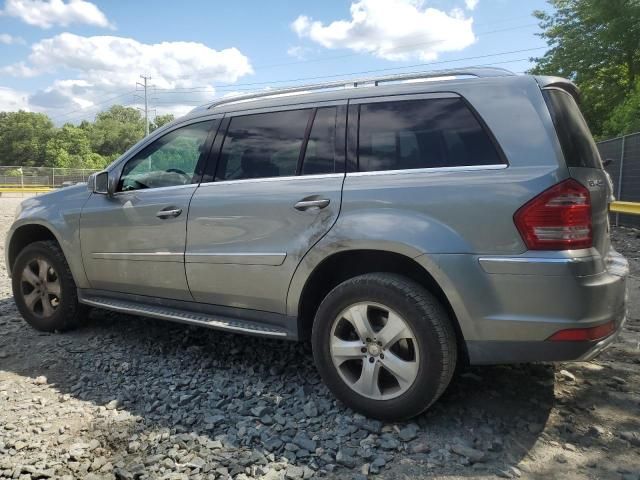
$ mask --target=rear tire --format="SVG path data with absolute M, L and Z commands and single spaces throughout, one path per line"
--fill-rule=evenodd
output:
M 313 323 L 312 338 L 314 361 L 324 381 L 335 396 L 348 406 L 365 415 L 387 421 L 404 420 L 420 414 L 436 401 L 445 390 L 453 375 L 457 360 L 457 352 L 455 332 L 445 309 L 434 296 L 418 284 L 400 275 L 383 273 L 373 273 L 352 278 L 335 287 L 320 304 Z
M 64 255 L 56 241 L 40 241 L 30 244 L 21 251 L 13 265 L 12 276 L 12 285 L 15 302 L 19 311 L 27 323 L 37 330 L 49 332 L 58 331 L 65 331 L 76 327 L 87 312 L 87 308 L 78 303 L 76 286 Z

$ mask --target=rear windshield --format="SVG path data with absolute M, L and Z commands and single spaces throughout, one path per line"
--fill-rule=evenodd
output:
M 548 89 L 542 91 L 552 117 L 563 152 L 567 166 L 573 167 L 602 168 L 600 156 L 589 129 L 573 97 L 568 93 L 559 89 Z

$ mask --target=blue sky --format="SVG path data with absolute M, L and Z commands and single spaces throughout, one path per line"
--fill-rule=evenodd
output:
M 214 2 L 203 0 L 163 1 L 41 0 L 0 0 L 0 83 L 0 110 L 24 109 L 48 113 L 58 124 L 93 118 L 97 112 L 115 102 L 140 107 L 135 84 L 140 74 L 152 75 L 151 105 L 154 113 L 182 113 L 217 96 L 286 85 L 322 81 L 322 77 L 351 78 L 363 72 L 380 70 L 363 76 L 488 64 L 523 73 L 530 65 L 528 58 L 544 53 L 545 42 L 535 35 L 539 30 L 531 11 L 550 8 L 543 0 L 439 0 L 274 1 L 238 0 L 231 2 Z

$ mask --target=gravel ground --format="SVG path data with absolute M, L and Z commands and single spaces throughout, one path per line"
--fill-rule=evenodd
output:
M 531 365 L 469 369 L 457 377 L 443 397 L 427 413 L 409 423 L 386 424 L 361 417 L 334 400 L 315 371 L 308 345 L 247 337 L 95 310 L 82 329 L 63 335 L 39 333 L 26 326 L 15 309 L 4 265 L 0 268 L 0 479 L 74 478 L 95 479 L 236 479 L 367 478 L 390 479 L 429 478 L 547 478 L 640 479 L 640 231 L 617 229 L 613 241 L 632 263 L 630 318 L 621 340 L 594 362 L 557 365 Z M 0 198 L 0 235 L 3 239 L 19 199 Z

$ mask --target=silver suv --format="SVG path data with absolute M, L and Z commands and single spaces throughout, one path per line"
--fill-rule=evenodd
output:
M 90 306 L 242 333 L 294 340 L 311 340 L 317 368 L 334 395 L 355 410 L 380 419 L 403 419 L 423 412 L 443 393 L 458 365 L 590 359 L 614 340 L 624 321 L 627 262 L 610 246 L 608 212 L 612 186 L 576 102 L 577 88 L 562 78 L 520 76 L 496 69 L 462 70 L 388 77 L 348 84 L 331 83 L 224 99 L 198 109 L 145 138 L 84 186 L 74 186 L 24 201 L 7 238 L 6 255 L 17 306 L 28 323 L 41 331 L 65 330 L 78 324 Z

